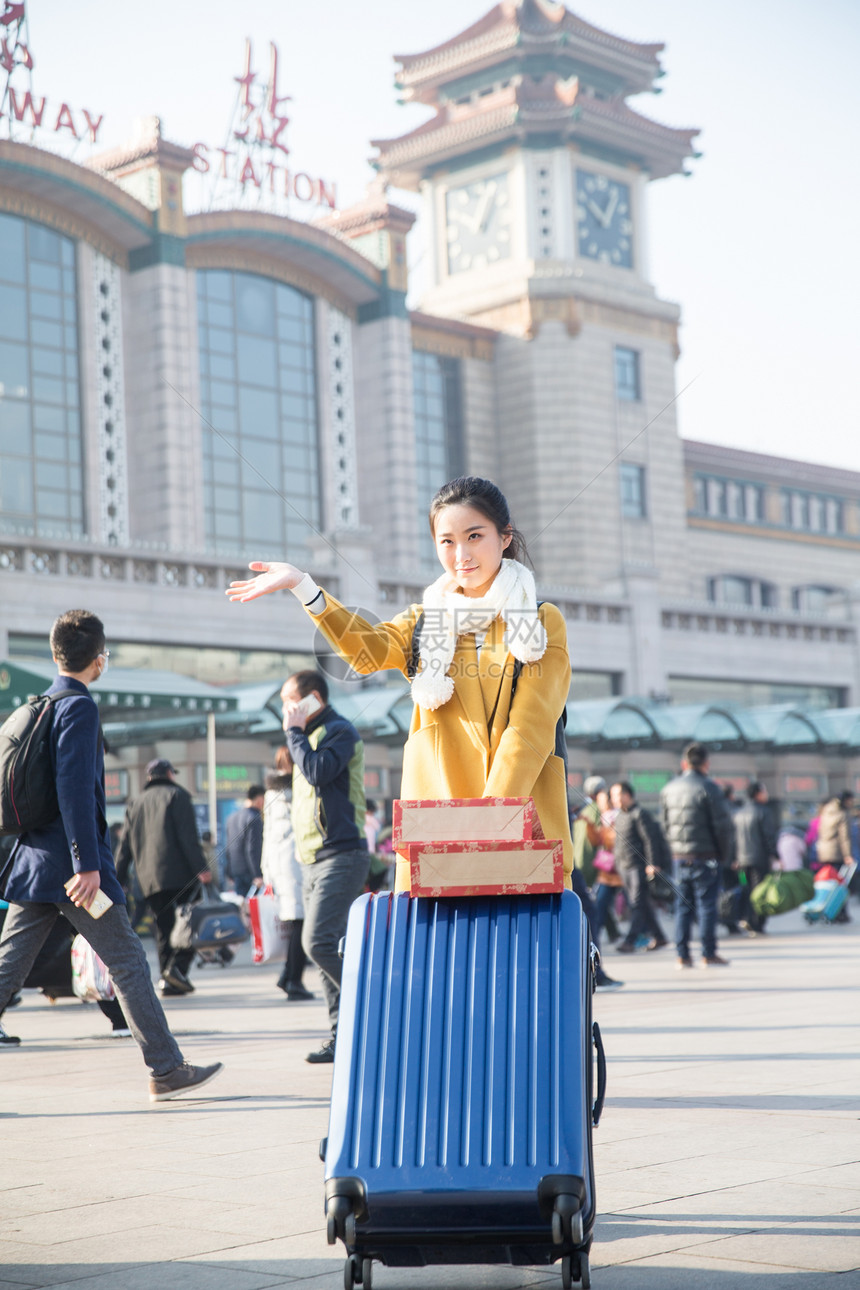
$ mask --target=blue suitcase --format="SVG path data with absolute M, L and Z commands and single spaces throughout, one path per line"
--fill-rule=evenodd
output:
M 561 1258 L 563 1285 L 590 1284 L 588 1257 L 596 1213 L 591 1128 L 599 1119 L 605 1091 L 605 1064 L 598 1028 L 591 1018 L 594 964 L 581 903 L 571 891 L 558 895 L 435 900 L 399 894 L 363 896 L 352 906 L 347 931 L 328 1138 L 322 1143 L 328 1241 L 346 1244 L 345 1287 L 360 1283 L 369 1290 L 374 1259 L 391 1266 L 464 1263 L 550 1264 Z M 592 1045 L 597 1051 L 597 1094 L 594 1098 Z

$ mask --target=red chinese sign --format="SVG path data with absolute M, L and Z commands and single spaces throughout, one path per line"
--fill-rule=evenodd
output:
M 91 143 L 95 143 L 104 118 L 102 114 L 96 115 L 84 109 L 76 114 L 65 101 L 49 108 L 47 97 L 34 95 L 31 84 L 26 90 L 21 84 L 13 85 L 13 77 L 27 73 L 29 81 L 35 65 L 26 29 L 25 3 L 4 0 L 0 21 L 0 66 L 6 74 L 0 106 L 0 119 L 5 117 L 8 122 L 9 136 L 12 137 L 15 121 L 33 130 L 46 129 L 64 137 L 70 136 L 76 140 L 86 139 Z
M 291 102 L 291 96 L 279 94 L 278 84 L 279 56 L 277 46 L 271 41 L 269 45 L 269 75 L 264 84 L 252 67 L 253 58 L 251 41 L 246 38 L 243 74 L 234 78 L 239 87 L 239 97 L 230 131 L 230 146 L 213 147 L 203 142 L 194 144 L 194 169 L 201 174 L 212 174 L 216 187 L 219 180 L 238 185 L 245 195 L 255 189 L 261 198 L 268 196 L 275 199 L 294 198 L 300 202 L 326 206 L 332 209 L 336 208 L 336 188 L 332 182 L 293 169 L 286 160 L 291 153 L 286 140 L 286 129 L 290 121 L 285 105 Z

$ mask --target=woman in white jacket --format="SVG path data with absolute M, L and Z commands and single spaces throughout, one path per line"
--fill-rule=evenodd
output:
M 267 772 L 263 815 L 264 823 L 261 867 L 264 881 L 273 888 L 279 903 L 278 914 L 286 929 L 286 958 L 277 985 L 284 990 L 289 1001 L 308 1000 L 316 997 L 302 984 L 302 973 L 308 961 L 301 945 L 304 914 L 302 894 L 302 866 L 296 857 L 291 818 L 291 798 L 292 764 L 287 747 L 277 749 L 274 771 Z

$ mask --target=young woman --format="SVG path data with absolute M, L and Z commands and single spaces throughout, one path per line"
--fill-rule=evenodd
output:
M 467 476 L 446 484 L 431 501 L 429 522 L 443 574 L 425 590 L 422 606 L 415 604 L 389 622 L 370 625 L 316 585 L 308 574 L 287 563 L 251 563 L 258 576 L 229 586 L 230 600 L 245 602 L 286 587 L 295 593 L 316 625 L 341 656 L 360 674 L 395 668 L 410 677 L 415 708 L 404 754 L 401 796 L 406 799 L 533 797 L 545 837 L 563 841 L 566 886 L 571 886 L 572 852 L 564 763 L 554 752 L 557 723 L 569 694 L 570 669 L 565 622 L 558 608 L 548 603 L 537 606 L 534 578 L 518 557 L 525 552 L 521 535 L 513 528 L 507 501 L 494 483 Z M 408 865 L 398 864 L 396 890 L 408 890 Z M 511 700 L 515 663 L 523 665 Z M 417 652 L 412 645 L 417 621 L 421 622 Z M 417 653 L 417 671 L 413 677 L 413 653 Z

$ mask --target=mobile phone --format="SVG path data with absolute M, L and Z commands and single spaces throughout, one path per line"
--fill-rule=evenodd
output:
M 314 694 L 309 694 L 298 702 L 296 706 L 296 710 L 310 717 L 320 710 L 322 706 Z
M 113 902 L 105 893 L 103 890 L 99 889 L 96 893 L 91 903 L 86 911 L 95 919 L 99 918 L 112 906 Z M 67 892 L 72 881 L 70 878 L 64 885 Z

